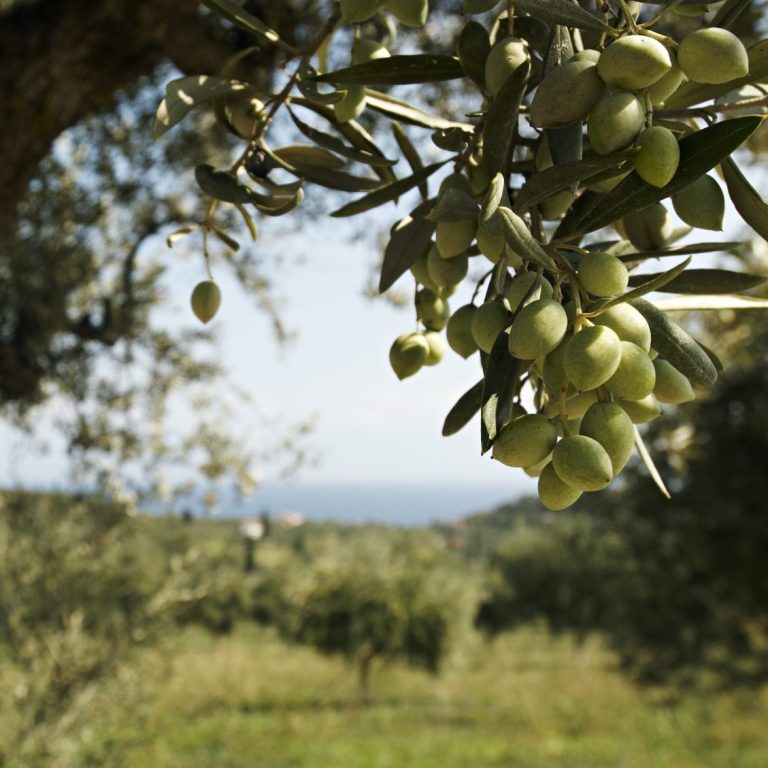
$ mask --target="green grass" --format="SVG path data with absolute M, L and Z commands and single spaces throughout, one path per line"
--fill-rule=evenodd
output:
M 662 692 L 636 688 L 614 668 L 613 658 L 594 641 L 580 648 L 566 638 L 555 640 L 535 631 L 518 632 L 488 645 L 477 636 L 468 636 L 437 678 L 399 666 L 377 667 L 373 680 L 374 703 L 358 707 L 354 675 L 341 661 L 322 657 L 310 650 L 285 646 L 267 631 L 245 626 L 229 637 L 212 638 L 200 632 L 187 632 L 179 638 L 165 678 L 157 684 L 140 721 L 121 723 L 103 735 L 118 747 L 124 764 L 137 768 L 455 768 L 495 766 L 514 768 L 763 768 L 768 764 L 768 690 L 734 692 L 701 698 L 692 694 L 675 699 Z

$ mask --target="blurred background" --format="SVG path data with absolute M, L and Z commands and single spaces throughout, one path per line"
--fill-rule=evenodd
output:
M 383 299 L 372 297 L 387 231 L 409 202 L 339 224 L 326 218 L 343 197 L 311 185 L 302 208 L 283 219 L 260 219 L 257 242 L 239 232 L 239 251 L 213 245 L 212 270 L 223 292 L 222 310 L 210 326 L 201 327 L 189 309 L 189 293 L 206 272 L 198 234 L 167 245 L 167 236 L 205 210 L 191 173 L 196 163 L 226 164 L 240 146 L 203 110 L 155 143 L 150 136 L 153 116 L 169 78 L 212 71 L 253 40 L 190 2 L 118 0 L 0 0 L 0 510 L 0 765 L 16 768 L 99 766 L 484 766 L 755 767 L 768 764 L 768 458 L 768 323 L 760 312 L 719 312 L 685 318 L 727 366 L 717 386 L 690 405 L 668 409 L 646 437 L 674 499 L 664 501 L 641 465 L 629 469 L 609 493 L 589 494 L 571 511 L 548 514 L 535 498 L 535 480 L 483 457 L 472 425 L 449 439 L 439 435 L 448 408 L 479 377 L 473 362 L 453 356 L 398 383 L 386 357 L 392 339 L 413 326 L 405 276 Z M 249 2 L 245 6 L 299 47 L 330 12 L 325 1 Z M 745 245 L 715 261 L 768 273 L 768 249 L 729 211 L 723 237 Z M 460 22 L 458 2 L 434 2 L 427 28 L 400 39 L 444 51 Z M 452 117 L 479 108 L 472 95 L 431 88 L 403 88 L 397 93 Z M 736 157 L 756 188 L 764 192 L 765 128 Z M 283 81 L 278 54 L 259 50 L 248 74 L 268 88 Z M 764 4 L 755 2 L 734 30 L 748 43 L 765 36 Z M 366 111 L 360 121 L 396 156 L 397 147 Z M 667 13 L 675 36 L 700 22 Z M 408 129 L 414 144 L 442 156 L 417 129 Z

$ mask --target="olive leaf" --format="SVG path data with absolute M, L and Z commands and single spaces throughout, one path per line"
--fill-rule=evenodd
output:
M 712 27 L 728 28 L 732 27 L 741 14 L 750 7 L 752 0 L 727 0 L 718 10 L 710 23 Z
M 223 202 L 244 204 L 252 202 L 258 195 L 237 181 L 230 173 L 218 170 L 207 164 L 200 164 L 195 169 L 195 177 L 199 186 L 204 193 Z
M 493 176 L 498 172 L 505 172 L 512 145 L 515 137 L 519 110 L 525 91 L 530 70 L 530 63 L 526 62 L 517 67 L 500 88 L 486 115 L 483 131 L 484 162 L 489 175 Z
M 437 202 L 430 212 L 426 217 L 435 222 L 465 220 L 476 220 L 478 213 L 478 206 L 474 198 L 462 189 L 452 188 L 446 188 L 439 196 Z
M 240 244 L 233 238 L 220 228 L 214 225 L 211 225 L 210 229 L 217 238 L 233 251 L 236 252 L 240 250 Z
M 281 39 L 278 33 L 256 17 L 245 11 L 238 3 L 231 0 L 202 0 L 203 4 L 238 27 L 275 45 L 291 55 L 300 55 L 301 51 L 286 43 Z
M 453 128 L 458 128 L 470 134 L 474 132 L 474 126 L 465 123 L 461 123 L 443 118 L 424 111 L 406 102 L 376 90 L 366 88 L 366 103 L 368 107 L 385 115 L 406 123 L 434 130 L 447 130 Z
M 717 380 L 717 370 L 707 354 L 689 334 L 672 320 L 658 307 L 643 299 L 636 299 L 629 303 L 640 312 L 648 323 L 651 331 L 651 342 L 653 347 L 665 359 L 693 383 L 709 387 Z
M 545 75 L 553 69 L 569 59 L 574 54 L 573 46 L 569 31 L 567 27 L 558 24 L 553 26 L 546 57 L 544 64 L 544 73 Z
M 634 262 L 652 258 L 673 257 L 683 255 L 694 255 L 703 253 L 718 252 L 729 252 L 743 244 L 738 241 L 725 241 L 720 243 L 712 242 L 685 245 L 672 249 L 663 249 L 644 251 L 632 251 L 618 254 L 618 258 L 623 261 L 628 262 Z M 586 246 L 591 249 L 593 246 Z
M 298 168 L 309 165 L 315 168 L 322 168 L 332 170 L 339 170 L 345 166 L 345 161 L 333 153 L 317 146 L 309 145 L 295 144 L 272 150 L 272 154 L 289 165 Z
M 475 415 L 480 410 L 482 403 L 482 396 L 484 380 L 481 379 L 461 396 L 446 416 L 442 429 L 442 436 L 448 436 L 453 435 L 462 429 Z
M 583 180 L 588 180 L 597 174 L 610 169 L 616 171 L 633 155 L 634 151 L 627 151 L 607 156 L 592 156 L 586 159 L 554 166 L 539 172 L 534 175 L 523 185 L 516 199 L 516 208 L 522 212 L 561 191 L 569 188 L 576 183 Z
M 334 190 L 351 192 L 372 190 L 381 186 L 380 180 L 356 176 L 337 170 L 338 164 L 344 165 L 340 158 L 320 148 L 307 145 L 295 145 L 272 151 L 264 146 L 264 151 L 284 169 L 293 174 L 308 181 Z
M 461 78 L 465 75 L 458 59 L 449 56 L 429 54 L 413 54 L 411 55 L 395 55 L 384 58 L 375 59 L 320 75 L 315 76 L 316 81 L 344 85 L 388 85 L 429 83 Z
M 344 217 L 358 214 L 395 200 L 401 195 L 415 187 L 422 181 L 427 178 L 449 161 L 435 162 L 416 173 L 381 187 L 366 195 L 343 206 L 330 214 L 334 217 Z
M 414 173 L 421 171 L 424 167 L 418 152 L 411 142 L 401 125 L 395 121 L 392 121 L 391 128 L 396 141 L 400 149 Z M 428 196 L 428 183 L 426 177 L 417 185 L 422 196 L 426 200 Z
M 302 68 L 299 75 L 296 80 L 296 84 L 302 95 L 311 100 L 326 105 L 330 105 L 340 102 L 344 97 L 344 91 L 336 90 L 329 92 L 320 92 L 319 85 L 313 78 L 317 76 L 316 70 L 308 65 Z
M 463 12 L 468 15 L 485 13 L 496 7 L 501 0 L 462 0 Z
M 479 219 L 481 223 L 486 223 L 494 216 L 505 195 L 506 187 L 505 180 L 503 174 L 497 173 L 492 179 L 482 205 Z
M 181 121 L 194 108 L 218 98 L 232 94 L 245 91 L 249 86 L 239 81 L 221 77 L 202 75 L 178 78 L 169 82 L 166 87 L 166 95 L 161 101 L 156 114 L 152 132 L 153 139 L 157 139 Z
M 744 221 L 764 239 L 768 239 L 768 205 L 741 172 L 731 158 L 727 158 L 721 165 L 724 177 L 731 200 Z
M 581 160 L 583 147 L 583 132 L 581 123 L 574 124 L 545 130 L 547 141 L 554 166 L 560 165 Z
M 662 292 L 688 294 L 729 294 L 751 289 L 768 281 L 768 276 L 764 276 L 720 269 L 693 269 L 686 271 L 662 285 L 653 289 Z M 661 274 L 630 275 L 630 286 L 640 285 L 645 280 L 659 278 Z
M 430 246 L 435 224 L 424 217 L 431 209 L 435 201 L 426 201 L 415 208 L 410 214 L 395 225 L 391 232 L 389 241 L 385 249 L 379 284 L 379 292 L 383 293 L 391 287 L 415 262 Z
M 751 310 L 755 309 L 762 310 L 768 309 L 768 299 L 756 297 L 739 295 L 700 295 L 698 296 L 682 296 L 657 299 L 654 303 L 657 307 L 665 312 L 673 312 L 678 311 L 683 312 L 703 310 Z
M 610 26 L 606 24 L 599 18 L 583 8 L 566 0 L 516 0 L 515 5 L 516 9 L 530 14 L 536 18 L 547 23 L 593 30 L 602 32 L 613 30 Z
M 485 87 L 485 62 L 491 47 L 489 36 L 485 26 L 475 21 L 470 21 L 465 24 L 460 33 L 457 43 L 457 50 L 459 54 L 461 64 L 467 76 L 481 88 Z
M 515 254 L 526 260 L 549 269 L 553 269 L 554 265 L 551 259 L 541 245 L 533 236 L 522 218 L 505 206 L 499 206 L 497 212 L 504 236 L 509 246 Z
M 667 499 L 671 499 L 671 495 L 659 473 L 640 433 L 636 425 L 634 426 L 635 444 L 642 461 L 648 470 L 651 477 L 661 492 Z
M 605 227 L 619 219 L 643 209 L 666 198 L 694 182 L 727 157 L 745 141 L 762 124 L 762 117 L 750 115 L 721 121 L 680 139 L 680 162 L 676 174 L 668 184 L 660 188 L 647 184 L 634 171 L 610 193 L 598 197 L 591 209 L 584 214 L 573 231 L 584 234 Z
M 510 355 L 508 347 L 508 331 L 503 331 L 496 339 L 488 359 L 482 390 L 481 407 L 481 453 L 488 452 L 498 433 L 512 418 L 514 399 L 520 387 L 520 379 L 528 365 Z

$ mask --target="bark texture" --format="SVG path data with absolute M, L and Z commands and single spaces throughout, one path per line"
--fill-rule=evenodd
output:
M 16 3 L 0 17 L 0 206 L 0 242 L 14 222 L 17 204 L 56 137 L 91 113 L 109 106 L 116 92 L 150 74 L 161 62 L 169 60 L 185 74 L 214 73 L 226 57 L 243 45 L 259 42 L 251 38 L 245 42 L 237 30 L 227 29 L 200 11 L 198 0 L 41 0 Z M 291 40 L 299 17 L 298 3 L 260 1 L 261 17 Z M 260 64 L 266 72 L 274 66 L 275 50 L 265 45 Z

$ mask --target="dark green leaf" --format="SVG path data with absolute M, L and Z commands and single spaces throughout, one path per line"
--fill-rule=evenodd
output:
M 633 155 L 632 150 L 608 156 L 592 156 L 586 159 L 554 166 L 537 173 L 529 178 L 518 194 L 516 204 L 518 210 L 523 211 L 582 180 L 587 180 L 597 174 L 609 169 L 617 170 Z
M 407 161 L 413 173 L 417 173 L 423 170 L 424 167 L 418 152 L 411 142 L 401 125 L 394 120 L 391 124 L 392 131 L 396 141 L 400 149 Z M 428 199 L 428 183 L 426 177 L 418 184 L 418 188 L 424 200 Z
M 727 0 L 718 10 L 716 14 L 710 23 L 711 27 L 731 28 L 742 13 L 750 7 L 752 0 Z
M 524 95 L 530 70 L 530 65 L 526 62 L 516 68 L 506 80 L 497 94 L 486 115 L 483 131 L 483 155 L 486 168 L 491 177 L 499 172 L 505 172 L 510 152 L 516 133 L 519 109 Z
M 750 83 L 764 81 L 768 76 L 768 40 L 763 40 L 748 48 L 749 64 L 749 75 L 721 84 L 713 85 L 690 82 L 684 84 L 664 104 L 664 110 L 680 110 L 710 100 Z
M 545 133 L 554 165 L 557 166 L 581 160 L 583 145 L 582 127 L 581 123 L 575 123 L 571 125 L 554 128 L 546 129 Z
M 453 435 L 462 429 L 474 416 L 481 408 L 482 402 L 483 380 L 481 379 L 466 392 L 462 395 L 446 416 L 442 430 L 442 436 L 448 436 Z
M 656 290 L 668 293 L 693 294 L 725 294 L 736 293 L 750 289 L 762 284 L 768 280 L 768 276 L 764 276 L 719 269 L 692 269 L 684 272 Z M 638 285 L 643 281 L 660 276 L 656 274 L 630 276 L 630 286 Z
M 296 81 L 297 86 L 302 95 L 311 100 L 322 104 L 329 105 L 337 103 L 344 97 L 344 92 L 335 90 L 331 92 L 322 92 L 319 90 L 318 83 L 312 79 L 317 76 L 317 72 L 311 67 L 307 66 L 302 70 L 301 74 Z
M 198 184 L 204 193 L 223 202 L 244 204 L 252 202 L 256 194 L 240 183 L 229 173 L 217 170 L 207 164 L 200 164 L 195 169 L 195 177 Z
M 575 230 L 584 234 L 609 225 L 625 216 L 643 209 L 666 198 L 687 186 L 713 168 L 742 144 L 763 123 L 760 116 L 745 116 L 722 121 L 680 139 L 680 162 L 677 173 L 667 185 L 661 188 L 654 187 L 646 183 L 634 171 L 610 193 L 599 198 L 593 208 L 584 215 Z
M 500 0 L 463 0 L 463 12 L 468 15 L 485 13 L 497 6 Z
M 414 54 L 412 55 L 398 55 L 372 60 L 317 76 L 317 81 L 345 85 L 386 85 L 428 83 L 463 78 L 464 72 L 458 60 L 453 57 L 430 54 Z
M 768 239 L 768 205 L 751 185 L 732 160 L 728 158 L 722 162 L 723 175 L 732 201 L 736 209 L 747 224 L 758 234 L 765 239 Z
M 723 372 L 724 366 L 722 362 L 715 352 L 708 347 L 700 341 L 696 340 L 699 345 L 704 351 L 710 359 L 714 366 L 718 374 Z
M 435 228 L 434 223 L 424 218 L 433 205 L 433 201 L 426 201 L 413 210 L 411 214 L 398 223 L 393 229 L 388 243 L 385 249 L 378 291 L 382 293 L 389 289 L 415 262 L 430 246 L 431 238 Z
M 621 253 L 618 257 L 625 262 L 633 262 L 653 258 L 668 257 L 715 252 L 727 252 L 743 244 L 737 241 L 727 241 L 718 243 L 702 243 L 685 245 L 675 249 L 662 249 L 649 251 Z
M 255 206 L 262 214 L 270 216 L 281 216 L 286 214 L 295 209 L 303 201 L 304 197 L 303 189 L 299 188 L 291 198 L 275 198 L 268 204 L 256 204 Z
M 215 236 L 229 248 L 236 253 L 240 248 L 240 244 L 226 232 L 216 226 L 211 226 L 211 229 Z
M 665 313 L 643 298 L 630 302 L 644 317 L 648 323 L 651 331 L 651 342 L 653 347 L 665 359 L 693 383 L 710 387 L 717 380 L 717 370 L 707 354 L 687 332 L 667 317 Z
M 457 43 L 457 48 L 461 64 L 467 76 L 483 89 L 485 85 L 485 63 L 491 48 L 489 36 L 485 26 L 475 21 L 468 21 L 461 31 Z
M 334 217 L 344 217 L 358 214 L 395 200 L 401 195 L 417 186 L 420 182 L 427 178 L 447 162 L 447 160 L 426 166 L 422 171 L 379 188 L 367 195 L 343 206 L 330 215 Z
M 523 259 L 552 270 L 554 266 L 551 259 L 542 246 L 533 236 L 522 218 L 505 206 L 499 206 L 497 212 L 504 236 L 512 251 Z
M 548 73 L 553 69 L 568 60 L 574 54 L 570 33 L 567 27 L 557 24 L 553 26 L 547 53 L 544 64 L 544 74 Z
M 539 19 L 529 16 L 517 16 L 514 20 L 514 34 L 522 38 L 528 42 L 531 48 L 541 54 L 543 59 L 548 49 L 551 35 L 550 26 Z
M 607 31 L 612 29 L 596 16 L 581 7 L 566 0 L 516 0 L 515 5 L 516 9 L 529 13 L 536 18 L 550 24 L 557 24 L 569 27 L 575 27 L 600 31 Z
M 478 206 L 474 198 L 462 189 L 454 188 L 447 188 L 439 195 L 437 203 L 426 217 L 435 222 L 468 219 L 477 220 Z
M 332 158 L 339 161 L 337 157 L 316 147 L 296 145 L 272 151 L 265 148 L 265 152 L 271 157 L 283 168 L 291 173 L 308 181 L 334 190 L 351 192 L 372 190 L 378 188 L 381 182 L 376 179 L 356 176 L 334 169 Z M 314 159 L 323 164 L 315 164 Z
M 300 55 L 301 51 L 286 43 L 280 38 L 277 32 L 269 27 L 260 20 L 247 12 L 237 3 L 232 0 L 202 0 L 203 4 L 238 27 L 279 47 L 292 55 Z
M 294 123 L 305 136 L 316 143 L 316 144 L 351 160 L 364 163 L 372 166 L 383 165 L 394 165 L 397 161 L 351 147 L 337 137 L 319 130 L 300 120 L 289 107 L 288 111 Z
M 366 102 L 367 106 L 381 113 L 406 123 L 434 130 L 445 130 L 453 128 L 459 128 L 471 134 L 474 129 L 472 125 L 453 121 L 428 113 L 401 100 L 384 93 L 370 89 L 366 89 Z
M 345 161 L 333 153 L 319 147 L 311 145 L 296 144 L 283 147 L 273 150 L 273 155 L 289 165 L 297 168 L 309 165 L 315 168 L 322 168 L 332 170 L 339 170 L 345 166 Z
M 433 132 L 431 137 L 432 141 L 437 147 L 446 151 L 455 152 L 462 152 L 468 145 L 473 135 L 462 129 L 458 128 L 451 128 Z
M 511 420 L 514 399 L 520 387 L 520 378 L 529 363 L 524 363 L 511 356 L 508 347 L 508 330 L 499 334 L 489 356 L 483 385 L 481 405 L 481 453 L 487 452 L 492 445 L 499 431 Z

